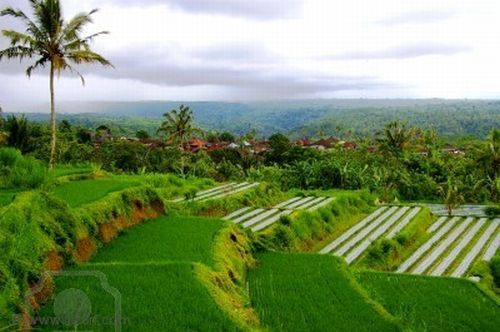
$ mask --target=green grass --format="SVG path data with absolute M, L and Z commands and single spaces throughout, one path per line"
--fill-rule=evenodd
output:
M 150 265 L 84 265 L 75 271 L 96 271 L 102 273 L 107 277 L 109 285 L 117 290 L 121 296 L 121 307 L 122 331 L 237 331 L 236 327 L 217 307 L 207 290 L 195 277 L 192 263 L 174 263 L 170 264 Z M 36 329 L 51 331 L 55 329 L 66 330 L 114 331 L 114 326 L 109 324 L 115 314 L 114 297 L 102 287 L 97 277 L 89 276 L 65 277 L 56 277 L 57 295 L 69 289 L 75 289 L 80 290 L 89 298 L 92 309 L 91 317 L 99 317 L 99 319 L 75 327 L 56 323 L 48 326 L 40 325 Z M 58 317 L 54 313 L 54 301 L 45 306 L 41 318 Z M 60 295 L 59 299 L 64 299 L 64 295 Z
M 144 223 L 126 231 L 118 238 L 111 243 L 95 258 L 94 262 L 132 262 L 137 263 L 170 261 L 197 262 L 209 265 L 212 264 L 212 242 L 215 235 L 225 224 L 220 220 L 191 217 L 168 217 L 164 216 Z
M 258 256 L 260 267 L 250 271 L 249 278 L 249 284 L 252 303 L 260 317 L 263 324 L 273 331 L 397 331 L 398 327 L 383 309 L 370 301 L 362 292 L 352 277 L 347 271 L 343 262 L 333 256 L 310 254 L 265 253 Z
M 458 332 L 473 331 L 498 331 L 500 324 L 500 306 L 492 299 L 487 296 L 472 283 L 463 279 L 441 278 L 396 274 L 372 272 L 364 272 L 357 275 L 358 280 L 363 287 L 368 290 L 373 298 L 380 303 L 392 314 L 401 319 L 416 331 L 454 331 Z
M 59 185 L 54 189 L 54 195 L 64 200 L 72 207 L 78 207 L 82 205 L 96 201 L 104 197 L 110 193 L 123 190 L 127 188 L 140 185 L 139 181 L 128 178 L 122 179 L 118 177 L 114 177 L 111 179 L 96 179 L 76 181 L 66 182 Z

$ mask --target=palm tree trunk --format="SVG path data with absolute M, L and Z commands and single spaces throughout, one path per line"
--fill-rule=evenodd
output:
M 50 122 L 51 130 L 51 144 L 50 157 L 49 166 L 51 169 L 55 167 L 56 144 L 56 119 L 55 104 L 54 81 L 54 67 L 51 62 L 50 71 L 50 104 L 51 118 Z

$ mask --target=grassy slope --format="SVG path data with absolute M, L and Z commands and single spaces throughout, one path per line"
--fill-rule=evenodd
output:
M 250 293 L 253 305 L 260 316 L 262 322 L 273 331 L 396 331 L 398 327 L 393 320 L 381 307 L 374 304 L 359 290 L 356 283 L 347 271 L 342 262 L 333 256 L 305 254 L 266 253 L 258 256 L 261 264 L 259 268 L 251 270 L 249 277 Z
M 236 331 L 236 326 L 218 307 L 206 288 L 197 280 L 194 262 L 209 262 L 213 247 L 212 240 L 215 232 L 224 225 L 221 221 L 196 218 L 175 218 L 163 217 L 138 227 L 131 232 L 116 240 L 111 246 L 104 248 L 92 263 L 79 266 L 75 271 L 100 271 L 108 277 L 110 285 L 118 290 L 122 295 L 123 327 L 124 331 L 151 331 L 155 330 L 182 331 Z M 56 279 L 58 291 L 70 288 L 82 289 L 90 298 L 93 308 L 93 314 L 102 317 L 111 317 L 114 312 L 110 296 L 95 284 L 96 280 L 84 277 L 71 280 L 64 277 Z M 80 326 L 81 329 L 90 328 L 97 331 L 104 331 L 110 328 L 102 324 L 98 326 L 92 325 Z M 53 306 L 51 302 L 44 309 L 42 315 L 46 317 L 54 316 L 51 311 Z M 144 263 L 144 261 L 153 261 L 156 263 Z
M 417 331 L 496 331 L 500 325 L 500 306 L 492 299 L 486 296 L 471 282 L 462 279 L 440 278 L 372 272 L 364 272 L 357 275 L 359 283 L 369 291 L 371 296 L 380 303 L 395 316 L 401 319 Z
M 72 207 L 77 207 L 100 199 L 113 192 L 119 191 L 127 188 L 139 185 L 140 181 L 134 181 L 129 179 L 123 180 L 118 177 L 115 177 L 111 179 L 100 179 L 102 180 L 95 179 L 76 181 L 62 183 L 54 189 L 54 195 L 64 200 Z

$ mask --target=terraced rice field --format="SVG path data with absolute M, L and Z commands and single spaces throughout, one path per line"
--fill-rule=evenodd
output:
M 372 243 L 380 238 L 391 238 L 395 236 L 407 226 L 417 215 L 421 211 L 421 207 L 400 207 L 394 206 L 392 207 L 381 207 L 361 221 L 350 228 L 320 251 L 320 253 L 325 254 L 332 253 L 337 256 L 344 257 L 349 264 L 353 262 L 363 255 L 363 254 Z
M 120 297 L 119 316 L 122 331 L 235 331 L 239 330 L 226 314 L 220 310 L 204 285 L 198 280 L 195 270 L 197 264 L 213 265 L 213 237 L 225 224 L 220 220 L 184 217 L 162 217 L 137 226 L 102 249 L 99 255 L 89 263 L 80 265 L 68 271 L 74 273 L 56 277 L 56 295 L 72 289 L 83 291 L 91 306 L 91 316 L 76 327 L 66 325 L 62 316 L 53 313 L 57 308 L 57 302 L 51 302 L 41 311 L 38 322 L 46 322 L 37 326 L 35 330 L 50 331 L 58 330 L 115 331 L 115 319 L 117 311 L 115 296 L 102 286 L 98 274 L 105 276 L 110 287 L 115 288 Z M 87 309 L 84 300 L 82 308 Z
M 255 187 L 259 185 L 259 183 L 252 183 L 245 182 L 241 183 L 231 183 L 223 185 L 196 193 L 195 197 L 194 197 L 193 201 L 202 201 L 214 199 L 222 198 L 226 196 L 233 195 L 243 191 L 248 190 Z M 171 202 L 178 203 L 187 200 L 184 198 L 177 198 Z
M 443 276 L 447 275 L 455 277 L 463 277 L 467 275 L 467 272 L 477 259 L 482 259 L 488 262 L 500 246 L 500 218 L 494 219 L 467 217 L 465 218 L 456 216 L 451 218 L 445 217 L 440 218 L 428 229 L 433 235 L 428 241 L 423 244 L 405 261 L 398 267 L 397 272 L 403 272 L 415 274 L 426 274 L 436 276 Z
M 328 197 L 319 197 L 309 196 L 307 197 L 295 197 L 278 204 L 270 209 L 246 207 L 233 212 L 224 217 L 223 220 L 229 220 L 240 225 L 244 228 L 248 228 L 255 232 L 260 231 L 274 224 L 283 216 L 289 215 L 295 210 L 301 210 L 314 211 L 329 204 L 334 201 L 334 198 Z

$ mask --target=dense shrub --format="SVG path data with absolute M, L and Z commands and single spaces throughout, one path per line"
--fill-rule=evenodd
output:
M 496 287 L 500 288 L 500 255 L 498 255 L 493 257 L 490 263 L 490 268 Z
M 17 150 L 10 148 L 2 148 L 0 151 L 0 188 L 4 189 L 9 188 L 19 188 L 30 189 L 37 188 L 45 182 L 47 178 L 47 169 L 44 163 L 31 157 L 24 156 Z

